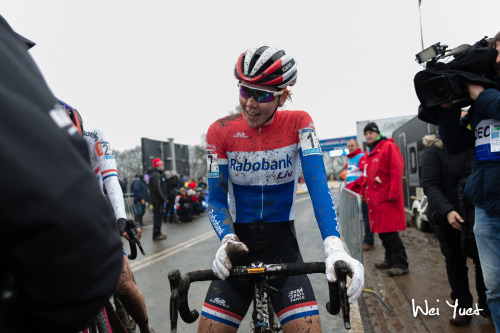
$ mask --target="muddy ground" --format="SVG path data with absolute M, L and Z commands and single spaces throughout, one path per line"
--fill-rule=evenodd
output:
M 364 292 L 360 306 L 361 316 L 364 320 L 364 332 L 469 332 L 494 333 L 494 328 L 488 320 L 478 315 L 474 315 L 470 325 L 463 327 L 457 327 L 449 324 L 448 320 L 453 314 L 453 308 L 446 304 L 446 300 L 451 304 L 450 289 L 447 279 L 444 258 L 440 251 L 438 240 L 433 233 L 422 233 L 412 226 L 400 234 L 405 245 L 409 262 L 410 274 L 396 277 L 388 277 L 385 270 L 376 270 L 373 264 L 384 260 L 384 249 L 377 234 L 375 238 L 375 250 L 364 252 L 365 278 L 365 288 L 375 291 L 385 302 L 392 312 L 390 312 L 374 294 Z M 469 274 L 469 281 L 475 304 L 477 301 L 477 295 L 475 291 L 474 268 L 472 261 L 468 258 Z M 434 308 L 434 316 L 430 312 L 426 316 L 420 311 L 414 317 L 414 309 L 417 305 L 425 309 L 425 300 L 427 302 L 429 309 Z

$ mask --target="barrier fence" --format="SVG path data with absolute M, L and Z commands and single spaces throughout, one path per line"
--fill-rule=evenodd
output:
M 364 228 L 361 204 L 361 199 L 360 195 L 342 186 L 339 188 L 339 198 L 338 217 L 342 238 L 347 248 L 348 253 L 363 264 L 363 242 Z M 372 289 L 363 289 L 363 291 L 374 295 L 386 307 L 388 311 L 392 313 L 392 310 L 380 295 Z
M 339 192 L 339 204 L 337 209 L 338 217 L 342 238 L 347 248 L 349 254 L 354 258 L 363 263 L 363 219 L 361 207 L 361 199 L 360 195 L 342 186 L 341 185 Z
M 125 208 L 128 220 L 129 219 L 134 219 L 135 212 L 136 212 L 135 206 L 133 201 L 133 197 L 134 197 L 133 193 L 124 193 Z M 153 220 L 153 216 L 150 205 L 151 204 L 147 203 L 146 202 L 145 213 L 143 216 L 143 223 L 146 222 L 152 222 Z

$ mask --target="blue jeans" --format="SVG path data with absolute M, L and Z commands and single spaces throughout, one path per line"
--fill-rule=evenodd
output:
M 362 212 L 364 225 L 364 229 L 365 233 L 363 243 L 369 245 L 373 246 L 374 244 L 374 233 L 371 231 L 370 226 L 368 211 L 368 207 L 366 201 L 362 201 Z
M 142 217 L 144 214 L 144 207 L 141 202 L 142 201 L 138 201 L 134 203 L 135 207 L 135 215 L 140 216 Z
M 486 293 L 487 297 L 487 302 L 494 320 L 497 333 L 500 333 L 500 215 L 490 215 L 483 209 L 475 206 L 475 220 L 474 231 L 485 284 L 487 289 Z

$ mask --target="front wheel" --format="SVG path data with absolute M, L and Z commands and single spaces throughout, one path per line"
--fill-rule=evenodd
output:
M 425 220 L 423 220 L 422 215 L 419 213 L 421 212 L 416 211 L 414 214 L 414 218 L 416 227 L 419 231 L 424 232 L 430 232 L 431 230 L 431 228 L 429 222 Z

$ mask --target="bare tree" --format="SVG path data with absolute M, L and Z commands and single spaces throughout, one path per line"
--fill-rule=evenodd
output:
M 201 145 L 189 146 L 190 167 L 191 175 L 195 180 L 206 175 L 207 168 L 206 161 L 206 133 L 201 134 Z
M 135 148 L 122 151 L 114 151 L 117 167 L 117 171 L 120 178 L 132 177 L 136 174 L 142 174 L 142 152 L 140 146 L 136 146 Z
M 338 177 L 342 172 L 344 169 L 348 159 L 345 155 L 343 156 L 329 157 L 327 152 L 324 152 L 324 156 L 323 154 L 325 164 L 326 172 L 328 176 L 328 178 L 332 176 Z
M 191 178 L 197 179 L 205 176 L 207 171 L 206 158 L 206 133 L 201 134 L 201 144 L 192 146 L 189 146 L 189 158 Z M 236 105 L 234 109 L 229 111 L 229 115 L 243 112 L 242 111 L 240 105 Z
M 234 110 L 230 110 L 229 113 L 229 115 L 240 113 L 242 112 L 241 106 L 240 105 L 236 105 Z

